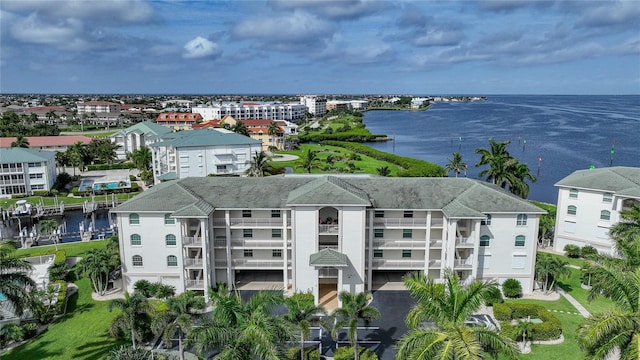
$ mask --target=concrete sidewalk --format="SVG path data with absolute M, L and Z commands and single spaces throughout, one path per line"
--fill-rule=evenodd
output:
M 558 292 L 570 302 L 580 313 L 583 317 L 587 318 L 591 316 L 591 315 L 587 309 L 581 304 L 572 296 L 569 294 L 563 289 L 559 287 L 558 288 Z

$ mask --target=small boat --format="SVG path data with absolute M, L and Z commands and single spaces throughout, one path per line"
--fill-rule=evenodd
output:
M 18 200 L 15 205 L 16 205 L 15 210 L 14 208 L 13 215 L 16 216 L 20 216 L 31 215 L 32 211 L 32 204 L 26 202 L 28 201 L 24 200 Z

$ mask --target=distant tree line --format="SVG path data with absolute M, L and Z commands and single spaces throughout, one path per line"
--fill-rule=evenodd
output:
M 44 124 L 38 123 L 32 125 L 28 125 L 30 122 L 25 119 L 22 120 L 14 111 L 9 111 L 4 113 L 0 119 L 0 137 L 17 137 L 18 135 L 27 136 L 55 136 L 60 134 L 60 130 L 57 125 Z

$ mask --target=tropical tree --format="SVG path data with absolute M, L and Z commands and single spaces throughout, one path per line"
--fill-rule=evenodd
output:
M 303 168 L 308 172 L 306 173 L 311 173 L 311 169 L 315 167 L 316 160 L 318 160 L 316 151 L 313 151 L 309 148 L 302 158 L 302 162 L 299 167 Z
M 56 111 L 51 110 L 46 113 L 46 116 L 48 120 L 57 119 L 58 117 L 58 115 L 54 112 Z
M 14 252 L 17 247 L 16 242 L 9 240 L 2 240 L 0 243 L 0 293 L 4 294 L 8 302 L 13 306 L 15 313 L 21 315 L 26 305 L 26 301 L 29 287 L 36 287 L 34 282 L 29 275 L 33 268 L 31 264 L 25 260 L 19 259 L 14 256 Z
M 570 276 L 570 271 L 567 266 L 568 262 L 563 260 L 559 257 L 543 253 L 539 253 L 536 258 L 535 271 L 535 275 L 538 281 L 542 281 L 543 286 L 543 290 L 546 294 L 550 290 L 555 288 L 556 281 L 563 276 Z
M 110 334 L 115 337 L 121 332 L 126 334 L 130 334 L 133 349 L 136 349 L 137 341 L 144 340 L 145 328 L 148 323 L 148 316 L 151 312 L 152 308 L 147 298 L 140 294 L 135 293 L 132 295 L 125 291 L 123 299 L 113 299 L 108 305 L 108 310 L 111 311 L 115 308 L 122 311 L 114 318 L 109 329 Z
M 68 148 L 67 153 L 68 164 L 74 168 L 74 177 L 76 174 L 75 169 L 80 167 L 84 165 L 83 159 L 84 161 L 86 151 L 82 142 L 80 141 Z
M 316 306 L 313 300 L 313 296 L 311 296 L 310 302 L 307 296 L 309 294 L 299 293 L 285 299 L 285 305 L 287 309 L 287 313 L 284 318 L 288 322 L 295 326 L 299 330 L 300 352 L 300 359 L 304 359 L 304 341 L 309 338 L 311 333 L 311 326 L 317 326 L 319 325 L 329 330 L 329 325 L 326 320 L 321 317 L 326 315 L 326 310 L 321 306 Z
M 50 239 L 53 240 L 56 250 L 57 251 L 58 250 L 57 246 L 58 242 L 56 231 L 57 230 L 59 225 L 55 219 L 48 219 L 40 221 L 40 232 L 43 233 L 49 234 Z
M 108 275 L 119 263 L 119 255 L 107 249 L 91 249 L 88 253 L 81 261 L 81 268 L 85 276 L 89 277 L 95 292 L 102 296 L 105 294 L 109 282 Z
M 29 143 L 27 139 L 22 135 L 17 135 L 16 140 L 11 143 L 10 145 L 13 149 L 13 147 L 24 148 L 28 148 L 30 144 Z
M 271 138 L 271 145 L 275 146 L 277 149 L 277 146 L 275 140 L 275 136 L 277 136 L 280 132 L 280 128 L 277 123 L 278 122 L 273 121 L 269 124 L 268 133 L 268 134 Z
M 151 326 L 155 335 L 162 335 L 165 346 L 170 347 L 172 343 L 171 338 L 176 332 L 178 333 L 179 357 L 182 360 L 184 359 L 183 339 L 183 334 L 188 334 L 194 323 L 194 321 L 199 316 L 194 310 L 205 308 L 204 297 L 198 297 L 191 291 L 187 291 L 175 297 L 168 298 L 166 302 L 167 310 L 160 312 L 153 318 Z
M 453 171 L 455 175 L 456 179 L 460 173 L 467 170 L 467 163 L 463 162 L 461 153 L 455 152 L 454 152 L 452 158 L 448 159 L 448 163 L 445 166 L 445 171 L 446 169 L 448 173 L 449 172 Z
M 133 163 L 135 167 L 141 171 L 146 171 L 150 170 L 152 159 L 152 154 L 149 148 L 145 146 L 142 146 L 138 149 L 133 151 L 130 156 Z
M 521 197 L 526 198 L 529 192 L 529 186 L 527 181 L 535 182 L 537 180 L 526 164 L 522 164 L 515 158 L 510 155 L 506 148 L 511 141 L 499 142 L 489 138 L 489 149 L 478 148 L 474 152 L 482 156 L 475 166 L 478 167 L 487 165 L 490 167 L 479 172 L 479 176 L 487 181 L 509 190 L 511 192 Z
M 388 166 L 381 166 L 383 167 L 376 168 L 376 171 L 379 176 L 383 176 L 385 177 L 390 176 L 391 171 L 390 170 Z
M 220 284 L 217 289 L 209 291 L 213 309 L 209 316 L 205 317 L 199 326 L 194 327 L 188 335 L 188 343 L 193 345 L 198 354 L 215 349 L 222 349 L 221 353 L 217 355 L 217 359 L 254 359 L 258 360 L 277 359 L 281 358 L 284 345 L 293 338 L 291 328 L 288 324 L 272 314 L 272 309 L 277 305 L 282 304 L 284 300 L 281 293 L 269 291 L 260 291 L 244 303 L 237 292 L 229 292 L 226 284 Z
M 95 138 L 91 140 L 88 146 L 88 152 L 92 158 L 92 161 L 97 161 L 101 163 L 107 163 L 111 164 L 116 160 L 117 156 L 116 151 L 120 146 L 106 138 Z
M 347 327 L 347 336 L 354 350 L 354 359 L 359 360 L 358 341 L 358 322 L 363 321 L 365 326 L 368 326 L 370 322 L 380 318 L 380 313 L 378 309 L 370 305 L 372 297 L 371 293 L 360 293 L 352 294 L 348 292 L 340 292 L 339 297 L 341 304 L 340 308 L 336 309 L 333 315 L 336 321 L 332 330 L 332 337 L 336 338 L 337 334 L 344 328 Z
M 232 127 L 231 130 L 236 133 L 239 134 L 246 136 L 249 136 L 249 132 L 248 129 L 245 124 L 241 121 L 237 121 Z
M 530 187 L 527 181 L 536 182 L 537 178 L 531 172 L 529 168 L 526 164 L 520 163 L 516 161 L 516 162 L 512 164 L 508 170 L 506 178 L 509 185 L 510 192 L 523 198 L 527 198 L 530 190 Z
M 523 349 L 526 347 L 526 343 L 528 339 L 529 339 L 531 335 L 532 323 L 528 321 L 519 320 L 517 324 L 516 325 L 516 337 L 522 337 Z
M 612 359 L 618 351 L 620 360 L 640 359 L 640 307 L 640 267 L 630 271 L 613 266 L 601 266 L 598 271 L 599 281 L 594 282 L 590 294 L 590 299 L 603 295 L 613 300 L 617 306 L 613 311 L 592 315 L 578 329 L 579 346 L 587 353 L 586 359 Z
M 407 315 L 406 322 L 410 329 L 399 341 L 396 359 L 487 359 L 487 353 L 494 355 L 501 354 L 511 359 L 516 359 L 519 353 L 515 344 L 512 340 L 485 326 L 471 327 L 465 325 L 465 321 L 477 310 L 485 299 L 495 295 L 499 290 L 496 282 L 492 281 L 488 282 L 474 281 L 465 286 L 461 284 L 460 280 L 451 270 L 446 270 L 444 274 L 444 284 L 438 284 L 422 272 L 407 274 L 404 278 L 404 282 L 411 295 L 417 302 Z M 430 327 L 423 325 L 427 321 L 433 321 L 436 326 Z
M 630 268 L 635 268 L 640 266 L 640 204 L 636 203 L 632 203 L 631 207 L 628 209 L 620 211 L 620 216 L 622 220 L 612 227 L 609 232 L 610 236 L 614 239 L 616 249 L 619 255 Z
M 270 166 L 268 163 L 269 159 L 267 155 L 264 151 L 256 151 L 254 157 L 246 163 L 250 166 L 245 172 L 248 176 L 262 177 L 266 175 L 265 174 L 269 173 Z
M 125 345 L 121 345 L 110 350 L 109 354 L 107 355 L 106 360 L 148 360 L 153 358 L 153 354 L 150 350 L 142 348 L 134 348 L 130 346 Z

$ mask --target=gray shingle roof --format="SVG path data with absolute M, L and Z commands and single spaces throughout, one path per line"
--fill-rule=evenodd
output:
M 463 178 L 391 178 L 372 176 L 296 175 L 288 176 L 252 177 L 197 177 L 162 183 L 115 208 L 113 212 L 178 211 L 185 213 L 207 213 L 215 208 L 220 209 L 275 209 L 304 204 L 329 205 L 334 204 L 373 207 L 380 209 L 442 210 L 449 217 L 482 217 L 486 213 L 530 213 L 541 214 L 545 211 L 528 202 L 513 195 L 496 186 L 475 180 Z M 188 205 L 198 204 L 199 210 L 187 209 Z M 205 208 L 204 203 L 211 206 Z
M 180 147 L 209 146 L 222 145 L 261 144 L 261 140 L 256 140 L 246 136 L 234 133 L 226 133 L 218 131 L 215 129 L 202 129 L 198 130 L 191 130 L 178 132 L 158 137 L 163 141 L 149 145 L 152 147 L 165 147 L 163 146 Z
M 13 148 L 0 148 L 0 163 L 13 163 L 34 162 L 38 162 L 47 161 L 54 157 L 56 153 L 52 151 L 47 151 L 24 148 L 19 148 L 15 147 Z
M 141 133 L 149 136 L 154 135 L 158 135 L 170 133 L 173 131 L 167 127 L 151 122 L 147 121 L 145 122 L 141 122 L 124 129 L 123 129 L 112 135 L 112 137 L 119 135 L 125 135 L 134 132 Z
M 325 248 L 316 253 L 310 255 L 309 266 L 320 266 L 343 267 L 348 266 L 348 259 L 346 255 L 335 250 L 329 248 Z
M 597 190 L 611 192 L 617 195 L 640 198 L 640 168 L 632 167 L 609 167 L 607 168 L 601 168 L 575 171 L 555 184 L 556 186 L 561 187 L 584 189 Z

